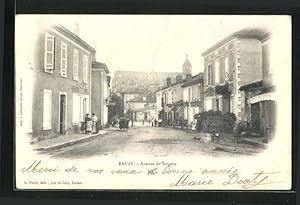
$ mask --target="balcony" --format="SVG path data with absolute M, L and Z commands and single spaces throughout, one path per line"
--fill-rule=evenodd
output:
M 230 95 L 233 91 L 233 83 L 228 81 L 223 82 L 225 83 L 213 85 L 208 85 L 210 86 L 206 87 L 204 91 L 207 97 L 208 96 L 221 95 L 226 96 Z

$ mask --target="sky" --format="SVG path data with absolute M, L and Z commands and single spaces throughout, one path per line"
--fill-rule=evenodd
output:
M 231 33 L 247 27 L 263 27 L 273 31 L 289 17 L 282 18 L 277 16 L 228 16 L 206 15 L 35 15 L 34 18 L 42 18 L 44 21 L 64 26 L 73 32 L 96 49 L 96 60 L 107 64 L 111 73 L 117 70 L 150 71 L 171 72 L 180 72 L 187 55 L 192 65 L 192 73 L 196 74 L 203 71 L 203 59 L 201 55 L 205 50 Z

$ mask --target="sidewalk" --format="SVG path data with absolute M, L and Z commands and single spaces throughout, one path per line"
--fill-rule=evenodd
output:
M 66 135 L 62 135 L 48 139 L 45 139 L 38 142 L 34 144 L 34 148 L 33 149 L 37 151 L 43 151 L 48 150 L 65 147 L 68 146 L 78 143 L 91 138 L 106 134 L 109 131 L 103 130 L 99 130 L 99 132 L 94 134 L 88 134 L 90 135 L 84 134 L 78 134 Z

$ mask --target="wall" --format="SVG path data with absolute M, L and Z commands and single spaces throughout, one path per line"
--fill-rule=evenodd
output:
M 91 54 L 66 40 L 67 37 L 63 37 L 50 30 L 46 31 L 55 37 L 55 56 L 53 73 L 46 73 L 44 70 L 44 58 L 45 36 L 44 32 L 40 32 L 38 39 L 38 45 L 35 50 L 35 56 L 36 66 L 33 71 L 35 80 L 34 84 L 33 99 L 34 97 L 33 106 L 33 134 L 43 138 L 54 136 L 59 134 L 59 92 L 63 91 L 67 93 L 67 103 L 66 107 L 67 109 L 66 113 L 67 123 L 66 125 L 67 133 L 72 133 L 73 131 L 72 117 L 73 107 L 73 92 L 83 95 L 90 95 L 90 71 L 88 74 L 88 80 L 86 84 L 83 81 L 82 65 L 83 61 L 83 54 L 88 55 L 88 70 L 91 70 Z M 52 90 L 52 107 L 51 130 L 43 130 L 43 90 L 45 89 Z M 67 78 L 61 77 L 60 74 L 60 66 L 61 44 L 62 39 L 67 45 Z M 73 80 L 73 48 L 77 48 L 79 52 L 79 81 Z M 87 110 L 90 113 L 90 102 Z
M 270 61 L 271 56 L 273 49 L 277 49 L 275 48 L 274 48 L 272 39 L 268 39 L 267 41 L 263 42 L 262 49 L 262 57 L 263 77 L 263 81 L 265 85 L 272 85 L 272 80 L 273 76 L 272 73 L 272 69 L 274 69 L 272 64 Z
M 207 86 L 208 84 L 208 65 L 211 65 L 214 69 L 215 67 L 215 62 L 218 61 L 219 63 L 219 69 L 221 70 L 220 74 L 224 74 L 220 77 L 222 79 L 220 83 L 224 82 L 225 76 L 224 77 L 225 71 L 225 59 L 227 56 L 228 60 L 228 74 L 229 80 L 234 80 L 235 64 L 235 43 L 236 39 L 234 39 L 222 45 L 221 46 L 205 56 L 204 57 L 204 73 L 205 71 L 204 80 L 204 85 Z
M 246 39 L 242 38 L 244 39 L 238 39 L 239 49 L 240 63 L 240 67 L 239 86 L 241 86 L 257 81 L 262 80 L 262 45 L 261 41 L 254 39 Z
M 101 83 L 101 70 L 92 69 L 92 82 L 91 86 L 92 88 L 91 93 L 92 91 L 91 100 L 91 112 L 96 114 L 96 117 L 97 115 L 99 121 L 101 122 L 101 113 L 102 115 L 101 106 L 101 100 L 103 96 L 102 92 L 103 94 Z

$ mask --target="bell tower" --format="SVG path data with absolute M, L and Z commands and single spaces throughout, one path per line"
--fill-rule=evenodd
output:
M 192 66 L 188 58 L 188 54 L 186 54 L 186 59 L 183 65 L 183 69 L 182 67 L 183 71 L 183 72 L 186 76 L 188 74 L 192 74 Z

